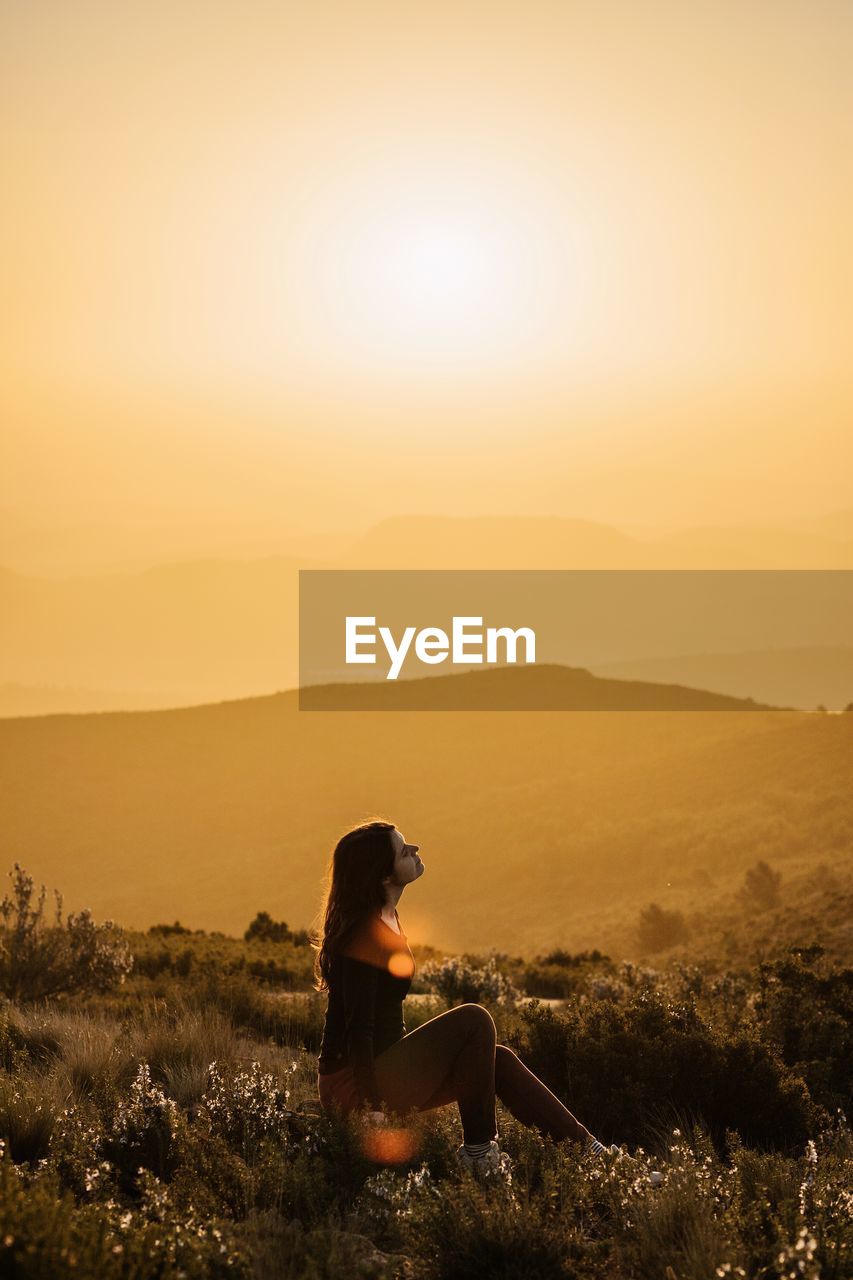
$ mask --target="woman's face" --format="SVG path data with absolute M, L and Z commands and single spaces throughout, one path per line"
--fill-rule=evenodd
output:
M 395 849 L 395 856 L 393 868 L 389 879 L 392 884 L 405 885 L 419 878 L 424 872 L 424 865 L 418 853 L 419 845 L 406 843 L 403 834 L 395 828 L 390 835 Z

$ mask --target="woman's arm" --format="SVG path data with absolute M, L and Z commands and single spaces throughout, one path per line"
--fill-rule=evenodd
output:
M 344 955 L 341 959 L 341 978 L 344 1013 L 346 1042 L 356 1084 L 373 1111 L 379 1111 L 381 1107 L 373 1066 L 374 1051 L 375 1004 L 379 969 L 375 965 Z

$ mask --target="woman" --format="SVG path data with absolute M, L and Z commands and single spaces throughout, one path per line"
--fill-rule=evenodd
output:
M 401 1006 L 410 986 L 415 964 L 396 909 L 404 889 L 425 872 L 418 845 L 408 843 L 393 823 L 378 820 L 365 822 L 339 839 L 332 857 L 322 932 L 315 964 L 318 990 L 328 990 L 328 1005 L 318 1065 L 319 1096 L 325 1110 L 347 1113 L 364 1105 L 380 1114 L 383 1104 L 397 1114 L 458 1103 L 464 1140 L 458 1154 L 462 1164 L 477 1171 L 496 1167 L 500 1163 L 495 1112 L 496 1095 L 516 1118 L 557 1140 L 570 1139 L 602 1153 L 605 1149 L 509 1047 L 496 1043 L 496 1027 L 487 1009 L 475 1003 L 463 1004 L 437 1016 L 407 1035 Z

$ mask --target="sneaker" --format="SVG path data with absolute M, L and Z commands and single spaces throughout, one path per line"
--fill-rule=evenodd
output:
M 637 1160 L 615 1142 L 608 1147 L 596 1142 L 589 1144 L 594 1154 L 616 1160 L 623 1160 L 635 1165 Z M 663 1181 L 663 1174 L 657 1170 L 650 1170 L 648 1174 L 648 1180 L 651 1186 L 660 1186 Z
M 457 1150 L 457 1159 L 461 1167 L 479 1178 L 489 1178 L 500 1177 L 507 1181 L 511 1181 L 511 1160 L 507 1153 L 501 1151 L 497 1142 L 492 1140 L 488 1149 L 482 1156 L 473 1157 L 466 1151 L 463 1143 Z

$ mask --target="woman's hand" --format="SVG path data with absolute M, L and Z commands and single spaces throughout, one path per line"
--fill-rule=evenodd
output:
M 372 1110 L 365 1113 L 365 1122 L 375 1127 L 383 1125 L 387 1122 L 387 1115 L 381 1110 Z

